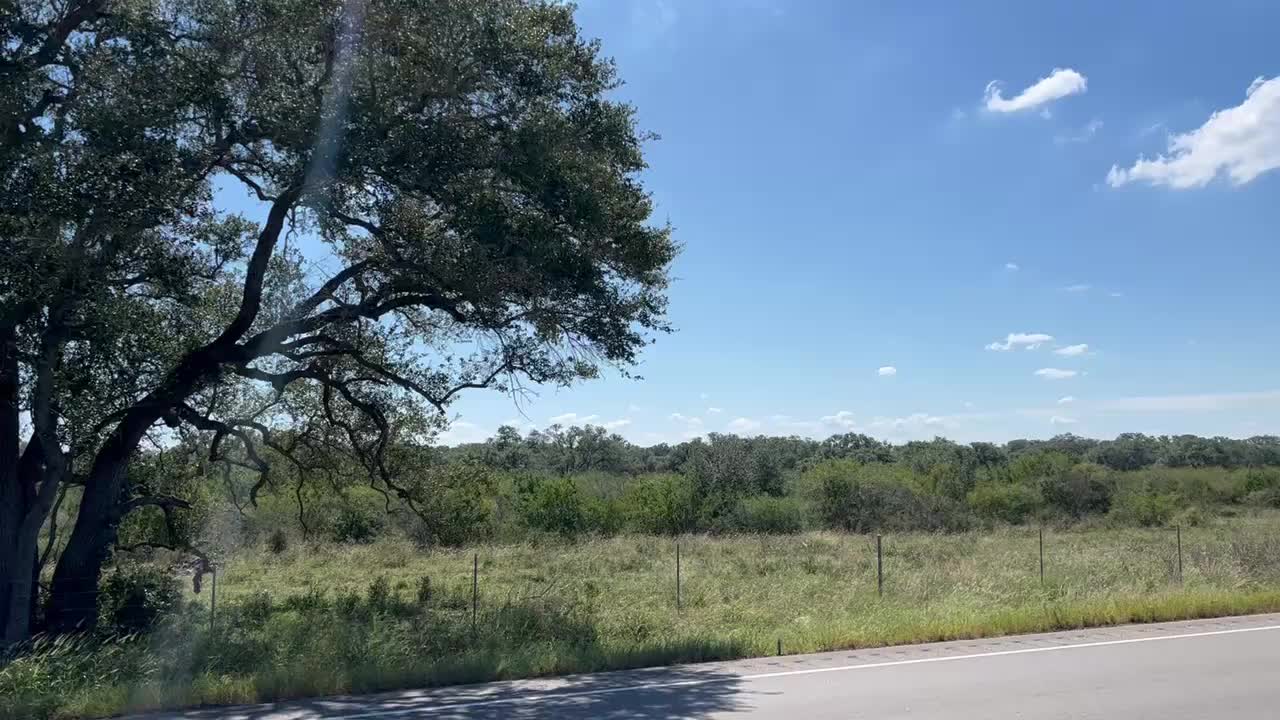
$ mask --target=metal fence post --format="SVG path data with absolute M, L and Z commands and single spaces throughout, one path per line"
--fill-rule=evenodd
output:
M 680 545 L 677 541 L 676 546 L 676 594 L 677 608 L 678 612 L 682 612 L 682 594 L 681 571 L 681 554 Z
M 883 574 L 882 551 L 882 539 L 881 535 L 877 534 L 876 539 L 876 553 L 877 575 L 877 592 L 878 596 L 883 596 Z
M 1041 585 L 1044 585 L 1044 537 L 1043 526 L 1039 530 L 1039 572 Z
M 1183 586 L 1183 562 L 1182 549 L 1181 528 L 1180 524 L 1175 526 L 1177 543 L 1177 568 L 1179 585 Z
M 473 591 L 472 606 L 472 634 L 476 634 L 477 626 L 478 604 L 478 553 L 473 555 L 473 582 L 472 587 Z
M 210 567 L 211 574 L 210 615 L 210 622 L 209 626 L 210 638 L 211 643 L 213 640 L 215 631 L 216 613 L 217 577 L 216 568 Z

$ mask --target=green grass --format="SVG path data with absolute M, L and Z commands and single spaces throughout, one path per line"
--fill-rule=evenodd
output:
M 404 542 L 386 541 L 366 546 L 295 546 L 278 556 L 256 551 L 231 558 L 219 576 L 218 631 L 209 636 L 206 594 L 191 597 L 192 606 L 149 639 L 43 649 L 0 670 L 1 717 L 90 717 L 126 710 L 258 701 L 773 654 L 779 639 L 791 653 L 1280 610 L 1280 515 L 1227 519 L 1211 527 L 1183 529 L 1183 585 L 1178 585 L 1175 535 L 1168 530 L 1101 530 L 1045 533 L 1045 585 L 1039 580 L 1037 535 L 1026 529 L 954 535 L 897 535 L 884 537 L 885 597 L 876 595 L 874 537 L 826 533 L 794 536 L 682 537 L 683 608 L 676 611 L 674 539 L 630 536 L 569 544 L 553 541 L 425 553 Z M 471 632 L 471 567 L 473 552 L 479 555 L 480 608 L 476 633 Z M 417 601 L 423 577 L 431 577 L 431 600 Z

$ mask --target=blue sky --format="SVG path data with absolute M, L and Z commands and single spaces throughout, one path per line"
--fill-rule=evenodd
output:
M 1106 437 L 1125 431 L 1244 436 L 1280 432 L 1280 374 L 1277 370 L 1280 243 L 1280 53 L 1274 41 L 1280 6 L 1274 2 L 1156 3 L 882 3 L 771 1 L 585 0 L 576 13 L 586 35 L 599 37 L 627 84 L 617 94 L 637 106 L 641 126 L 662 136 L 649 146 L 646 183 L 685 249 L 675 265 L 669 316 L 678 330 L 646 351 L 637 382 L 612 376 L 566 390 L 543 389 L 519 405 L 499 393 L 474 392 L 460 399 L 446 443 L 483 439 L 503 422 L 542 428 L 554 421 L 605 424 L 636 442 L 676 441 L 708 432 L 825 435 L 854 430 L 897 441 L 942 435 L 965 441 L 1047 436 L 1063 432 Z

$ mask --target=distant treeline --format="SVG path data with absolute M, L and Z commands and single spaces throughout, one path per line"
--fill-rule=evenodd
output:
M 1094 463 L 1120 472 L 1155 466 L 1201 468 L 1280 467 L 1280 436 L 1257 436 L 1245 439 L 1188 435 L 1165 436 L 1125 433 L 1110 441 L 1064 434 L 1045 440 L 1016 439 L 1003 444 L 980 442 L 960 444 L 941 438 L 895 445 L 858 433 L 835 434 L 824 440 L 769 436 L 745 437 L 712 433 L 706 437 L 675 444 L 636 445 L 597 426 L 552 427 L 522 435 L 512 426 L 502 426 L 490 440 L 443 449 L 444 458 L 474 460 L 491 468 L 569 474 L 590 471 L 626 474 L 678 472 L 707 452 L 747 457 L 746 463 L 762 472 L 800 470 L 822 460 L 851 459 L 863 463 L 904 463 L 919 471 L 947 462 L 963 474 L 1008 463 L 1024 455 L 1047 452 L 1060 453 L 1074 461 Z
M 288 526 L 341 541 L 363 541 L 387 532 L 405 532 L 425 545 L 523 539 L 544 532 L 572 538 L 584 534 L 718 532 L 793 532 L 821 528 L 852 531 L 957 531 L 997 524 L 1045 523 L 1156 526 L 1173 523 L 1196 524 L 1215 516 L 1280 505 L 1280 437 L 1266 436 L 1243 439 L 1126 434 L 1109 441 L 1062 435 L 1046 440 L 959 444 L 942 438 L 892 445 L 861 434 L 838 434 L 821 441 L 795 437 L 742 437 L 718 434 L 677 444 L 640 447 L 598 427 L 556 427 L 524 434 L 505 426 L 487 442 L 418 451 L 399 465 L 400 484 L 412 490 L 413 506 L 352 483 L 336 491 L 324 483 L 309 483 L 307 493 L 282 492 L 266 498 L 249 528 L 254 536 Z

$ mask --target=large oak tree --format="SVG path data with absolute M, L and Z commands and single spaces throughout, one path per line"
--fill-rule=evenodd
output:
M 123 520 L 134 511 L 176 512 L 184 502 L 130 478 L 129 465 L 149 438 L 162 448 L 201 432 L 215 460 L 252 469 L 268 484 L 276 463 L 304 465 L 335 451 L 354 457 L 375 488 L 413 504 L 388 459 L 393 445 L 427 441 L 445 422 L 449 402 L 466 388 L 510 388 L 523 381 L 563 383 L 594 375 L 602 363 L 626 367 L 664 321 L 667 272 L 675 251 L 667 228 L 650 224 L 651 203 L 637 177 L 645 162 L 632 108 L 609 98 L 618 81 L 611 63 L 578 34 L 570 8 L 549 2 L 488 0 L 0 0 L 0 611 L 7 643 L 32 633 L 40 533 L 60 492 L 74 486 L 82 499 L 54 572 L 43 617 L 53 632 L 93 626 L 98 582 Z M 261 216 L 230 215 L 215 198 L 238 192 L 252 196 Z

